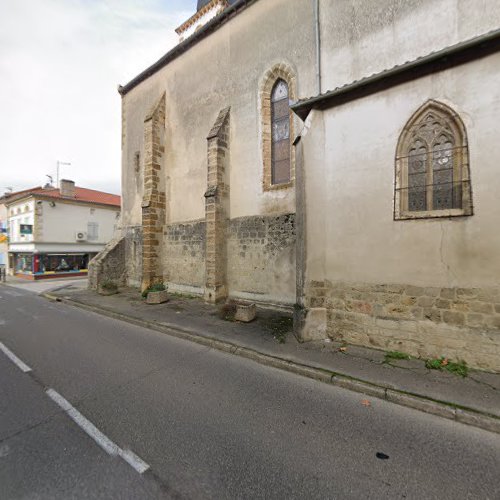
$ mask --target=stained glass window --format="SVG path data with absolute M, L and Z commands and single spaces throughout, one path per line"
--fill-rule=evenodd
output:
M 468 175 L 468 152 L 465 129 L 459 118 L 444 105 L 430 100 L 405 127 L 398 146 L 396 193 L 400 212 L 395 216 L 405 218 L 405 211 L 413 217 L 430 215 L 439 216 L 439 211 L 443 211 L 443 215 L 468 215 L 472 213 L 470 186 Z M 464 213 L 453 212 L 456 208 Z
M 274 85 L 271 96 L 272 145 L 272 184 L 282 184 L 290 182 L 290 150 L 291 146 L 290 141 L 290 121 L 289 98 L 289 90 L 286 82 L 280 79 Z
M 409 152 L 408 159 L 408 210 L 413 211 L 426 210 L 426 167 L 427 149 L 423 141 L 419 140 L 416 140 Z

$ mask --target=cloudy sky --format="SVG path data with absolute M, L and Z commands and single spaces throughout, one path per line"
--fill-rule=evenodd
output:
M 57 159 L 72 165 L 61 167 L 61 177 L 72 179 L 80 186 L 120 193 L 120 99 L 116 89 L 118 84 L 125 84 L 176 44 L 175 28 L 195 12 L 196 0 L 12 0 L 3 2 L 0 25 L 0 195 L 8 185 L 17 190 L 42 184 L 47 181 L 46 173 L 55 177 Z

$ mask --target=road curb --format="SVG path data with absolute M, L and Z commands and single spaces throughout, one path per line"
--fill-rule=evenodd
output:
M 259 363 L 263 365 L 275 368 L 339 387 L 431 414 L 496 433 L 500 434 L 500 418 L 476 409 L 444 401 L 439 401 L 420 394 L 407 392 L 384 386 L 336 372 L 298 363 L 294 361 L 270 355 L 233 343 L 197 334 L 195 330 L 168 323 L 159 323 L 131 317 L 123 314 L 48 293 L 42 293 L 41 296 L 52 301 L 62 302 L 88 311 L 167 334 L 176 338 L 186 340 L 224 352 L 242 357 Z

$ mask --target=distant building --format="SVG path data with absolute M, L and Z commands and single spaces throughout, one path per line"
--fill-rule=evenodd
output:
M 7 192 L 0 196 L 0 266 L 7 267 L 8 261 L 8 243 L 9 239 L 8 234 L 8 211 L 6 205 L 7 201 L 15 196 L 18 196 L 22 193 L 28 192 L 26 191 L 20 191 L 18 192 Z
M 38 187 L 10 195 L 4 201 L 8 231 L 8 267 L 10 274 L 31 279 L 39 279 L 66 276 L 78 276 L 87 274 L 89 261 L 111 240 L 120 215 L 120 196 L 74 186 L 74 181 L 61 180 L 60 190 L 51 186 Z
M 0 266 L 5 266 L 7 261 L 8 242 L 7 227 L 7 210 L 4 203 L 7 196 L 2 196 L 0 199 Z

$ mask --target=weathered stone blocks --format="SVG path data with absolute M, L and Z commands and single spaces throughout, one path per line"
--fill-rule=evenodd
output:
M 142 261 L 142 290 L 146 289 L 153 284 L 162 282 L 163 278 L 161 264 L 162 258 L 162 230 L 165 219 L 166 197 L 162 171 L 163 157 L 165 150 L 163 144 L 165 132 L 165 111 L 166 100 L 164 92 L 144 120 L 144 191 L 142 205 L 143 246 Z
M 283 296 L 290 295 L 292 304 L 295 296 L 295 213 L 273 216 L 256 216 L 235 218 L 228 221 L 228 285 L 233 289 L 255 294 L 266 294 L 270 291 Z M 322 302 L 321 292 L 317 292 L 318 298 L 315 307 L 319 307 Z
M 206 229 L 206 225 L 204 220 L 185 222 L 186 223 L 169 224 L 164 227 L 163 258 L 163 273 L 164 279 L 170 283 L 200 287 L 204 287 L 205 277 L 205 249 L 206 242 L 205 237 Z
M 169 301 L 168 292 L 167 290 L 162 290 L 160 291 L 152 291 L 147 294 L 146 301 L 147 304 L 152 304 L 152 305 L 164 303 Z
M 252 321 L 255 319 L 257 311 L 255 303 L 250 304 L 236 303 L 236 310 L 234 318 L 237 321 L 245 322 L 247 323 Z
M 125 248 L 126 242 L 125 238 L 121 236 L 111 240 L 100 253 L 91 260 L 89 264 L 88 283 L 88 288 L 96 290 L 100 284 L 107 282 L 113 282 L 119 285 L 125 284 Z
M 321 281 L 309 281 L 305 288 L 305 310 L 316 311 L 324 307 L 326 318 L 326 334 L 335 339 L 385 349 L 401 350 L 417 356 L 432 357 L 445 355 L 451 358 L 466 360 L 471 366 L 500 372 L 500 324 L 499 289 L 417 287 L 412 285 L 368 284 Z M 304 326 L 303 331 L 304 340 L 310 335 Z

